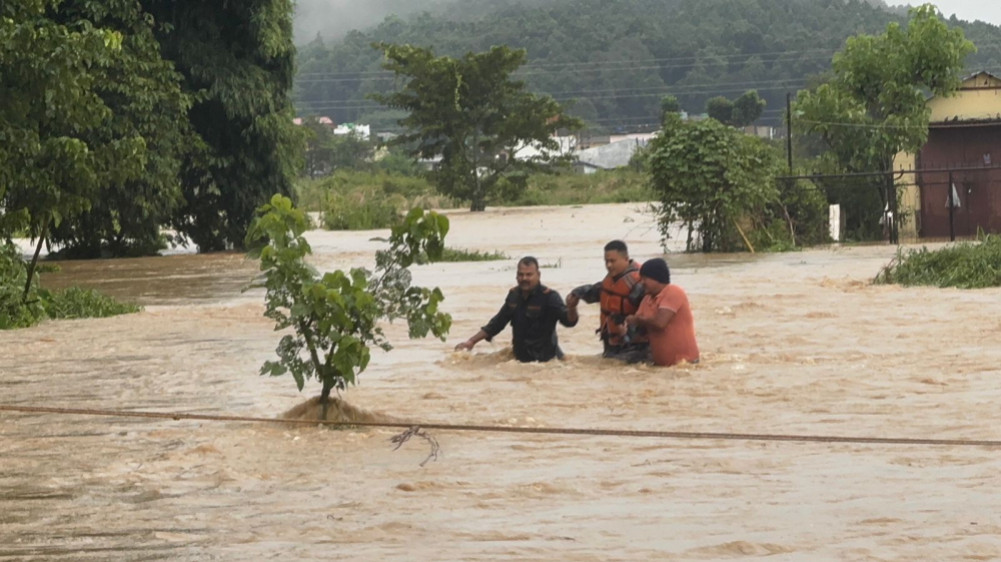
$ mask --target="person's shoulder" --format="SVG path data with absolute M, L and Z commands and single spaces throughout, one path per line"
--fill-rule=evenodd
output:
M 641 264 L 631 259 L 629 265 L 625 271 L 622 276 L 628 280 L 634 282 L 638 282 L 640 278 L 640 270 Z
M 681 286 L 673 284 L 667 284 L 661 292 L 663 296 L 662 298 L 676 298 L 687 299 L 687 293 Z
M 537 291 L 537 295 L 544 299 L 548 302 L 553 302 L 558 301 L 562 302 L 562 298 L 558 292 L 549 287 L 542 285 L 540 285 Z

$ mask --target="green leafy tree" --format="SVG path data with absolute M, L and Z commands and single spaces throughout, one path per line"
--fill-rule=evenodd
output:
M 682 109 L 679 101 L 676 96 L 668 95 L 662 98 L 660 103 L 661 119 L 663 122 L 668 115 L 681 113 Z
M 892 172 L 893 157 L 900 152 L 917 152 L 927 139 L 930 111 L 926 103 L 926 93 L 947 97 L 960 85 L 959 75 L 965 57 L 974 50 L 973 44 L 966 40 L 961 29 L 948 27 L 937 15 L 934 6 L 925 5 L 910 11 L 910 20 L 905 28 L 892 22 L 881 36 L 861 35 L 850 38 L 842 51 L 835 55 L 832 64 L 833 77 L 827 82 L 809 91 L 801 91 L 797 97 L 795 125 L 802 133 L 819 136 L 829 149 L 824 158 L 831 169 L 840 172 L 887 172 L 878 179 L 877 189 L 857 191 L 848 198 L 863 204 L 850 205 L 848 230 L 858 229 L 865 224 L 876 225 L 885 205 L 897 216 L 897 201 Z M 892 241 L 896 241 L 896 221 L 893 221 Z
M 302 133 L 295 127 L 289 94 L 292 84 L 295 51 L 292 41 L 292 0 L 209 0 L 197 2 L 178 2 L 171 0 L 141 0 L 143 7 L 158 24 L 155 29 L 163 57 L 172 62 L 183 77 L 182 87 L 194 100 L 187 117 L 199 140 L 187 147 L 182 166 L 183 205 L 175 214 L 173 224 L 205 252 L 241 245 L 256 209 L 274 193 L 291 194 L 293 180 L 301 166 Z
M 269 204 L 262 206 L 248 233 L 247 244 L 260 259 L 266 287 L 266 316 L 275 321 L 276 330 L 291 328 L 293 333 L 283 336 L 277 348 L 278 361 L 268 361 L 261 367 L 261 374 L 280 376 L 290 372 L 301 392 L 306 379 L 317 378 L 322 384 L 321 400 L 325 419 L 330 392 L 355 383 L 357 375 L 368 366 L 371 345 L 388 351 L 391 347 L 378 324 L 380 320 L 407 319 L 410 338 L 425 337 L 429 332 L 443 340 L 451 324 L 451 317 L 437 309 L 444 297 L 441 291 L 412 285 L 409 267 L 420 261 L 441 259 L 448 226 L 447 217 L 415 207 L 402 224 L 392 229 L 388 249 L 377 253 L 374 273 L 358 267 L 346 272 L 339 270 L 320 275 L 304 261 L 312 251 L 303 234 L 309 224 L 305 214 L 294 207 L 291 200 L 276 194 Z
M 751 125 L 760 118 L 766 106 L 766 101 L 760 97 L 756 90 L 750 90 L 736 99 L 733 103 L 731 119 L 731 124 L 740 128 Z
M 60 3 L 53 0 L 27 0 L 0 4 L 0 91 L 4 93 L 0 111 L 0 234 L 8 240 L 15 232 L 26 233 L 38 242 L 26 273 L 23 300 L 29 299 L 39 253 L 52 228 L 90 208 L 99 187 L 106 182 L 126 181 L 141 174 L 145 147 L 142 138 L 129 132 L 103 129 L 113 114 L 100 94 L 101 81 L 122 49 L 122 34 L 113 30 L 96 27 L 88 21 L 69 18 L 64 22 L 56 11 Z
M 687 231 L 686 247 L 690 251 L 733 251 L 740 247 L 745 234 L 741 229 L 740 222 L 760 216 L 779 199 L 774 179 L 781 165 L 777 152 L 760 139 L 742 133 L 713 119 L 696 122 L 682 122 L 679 117 L 668 118 L 661 133 L 651 142 L 649 160 L 653 187 L 660 200 L 658 221 L 662 237 L 667 240 L 679 221 Z
M 734 106 L 732 101 L 723 96 L 718 96 L 710 98 L 706 101 L 705 110 L 709 117 L 714 119 L 724 124 L 731 124 Z
M 559 104 L 548 96 L 540 96 L 527 91 L 524 82 L 511 79 L 511 74 L 525 63 L 525 51 L 500 46 L 483 53 L 468 53 L 461 58 L 437 57 L 430 48 L 382 43 L 376 46 L 386 55 L 385 68 L 406 79 L 405 87 L 394 93 L 373 95 L 374 99 L 390 107 L 409 112 L 400 122 L 408 131 L 395 140 L 400 144 L 412 146 L 412 154 L 428 159 L 441 158 L 433 174 L 437 189 L 443 194 L 471 201 L 471 211 L 483 211 L 490 194 L 502 179 L 514 182 L 524 179 L 523 172 L 567 159 L 559 151 L 559 144 L 552 138 L 556 131 L 580 128 L 579 121 L 565 115 Z M 532 157 L 515 155 L 526 146 L 539 148 Z
M 52 230 L 51 241 L 65 246 L 64 255 L 87 257 L 151 254 L 162 248 L 161 226 L 167 224 L 181 202 L 180 169 L 182 151 L 196 141 L 186 118 L 191 98 L 180 90 L 181 75 L 174 71 L 172 64 L 161 57 L 159 45 L 154 36 L 154 22 L 143 10 L 138 0 L 111 0 L 101 3 L 82 0 L 66 0 L 60 4 L 57 15 L 63 21 L 79 24 L 88 21 L 100 27 L 122 33 L 122 48 L 100 74 L 93 86 L 110 113 L 101 125 L 81 137 L 90 145 L 106 144 L 121 139 L 129 139 L 137 152 L 132 159 L 101 162 L 105 171 L 87 210 L 65 220 Z
M 302 123 L 305 148 L 303 162 L 303 174 L 312 179 L 331 173 L 332 167 L 330 163 L 333 157 L 332 143 L 334 135 L 330 127 L 320 122 L 317 117 L 304 117 Z

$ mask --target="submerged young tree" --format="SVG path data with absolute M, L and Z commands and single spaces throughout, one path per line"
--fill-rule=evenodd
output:
M 487 198 L 503 178 L 524 179 L 516 174 L 568 158 L 553 137 L 560 130 L 578 129 L 582 124 L 576 119 L 566 116 L 558 103 L 549 96 L 537 95 L 527 91 L 524 82 L 511 79 L 511 74 L 525 63 L 525 51 L 500 46 L 483 53 L 468 53 L 461 58 L 437 57 L 430 48 L 382 43 L 376 46 L 387 56 L 383 67 L 408 80 L 402 90 L 387 95 L 377 94 L 371 97 L 391 108 L 406 110 L 409 114 L 399 123 L 410 131 L 398 137 L 397 143 L 412 147 L 412 154 L 427 159 L 441 158 L 433 175 L 437 188 L 442 194 L 471 201 L 471 211 L 484 211 Z M 532 156 L 515 154 L 527 146 L 537 147 Z
M 410 338 L 421 338 L 430 333 L 443 340 L 451 324 L 451 317 L 437 308 L 444 297 L 440 290 L 411 285 L 410 266 L 421 261 L 441 259 L 449 224 L 445 216 L 418 208 L 412 209 L 402 224 L 392 229 L 388 249 L 377 252 L 374 273 L 362 268 L 318 274 L 304 259 L 312 250 L 303 236 L 309 220 L 287 197 L 275 195 L 269 204 L 262 206 L 248 233 L 246 244 L 260 260 L 266 287 L 266 316 L 275 321 L 276 330 L 291 328 L 293 332 L 282 337 L 277 349 L 279 360 L 265 362 L 260 373 L 278 377 L 290 372 L 301 392 L 306 379 L 315 378 L 321 382 L 322 419 L 326 416 L 331 391 L 355 383 L 357 375 L 368 366 L 371 345 L 387 351 L 392 348 L 378 324 L 380 320 L 407 319 Z

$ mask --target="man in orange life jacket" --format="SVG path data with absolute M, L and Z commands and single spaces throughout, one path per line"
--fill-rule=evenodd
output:
M 579 301 L 590 303 L 600 302 L 600 324 L 597 332 L 604 344 L 603 357 L 617 359 L 631 363 L 647 361 L 650 347 L 645 332 L 641 330 L 630 330 L 622 335 L 621 330 L 625 317 L 635 314 L 644 295 L 643 285 L 639 281 L 639 265 L 629 258 L 627 245 L 622 240 L 613 240 L 604 246 L 604 256 L 607 275 L 600 283 L 576 287 L 567 298 L 568 309 L 576 313 L 576 307 Z

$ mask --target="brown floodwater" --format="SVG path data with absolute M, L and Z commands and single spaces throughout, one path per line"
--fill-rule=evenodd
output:
M 208 303 L 230 299 L 248 287 L 258 273 L 258 262 L 248 259 L 243 253 L 180 254 L 152 257 L 88 260 L 55 260 L 41 262 L 55 270 L 41 274 L 42 284 L 45 288 L 58 289 L 74 286 L 95 289 L 120 299 L 147 305 Z
M 429 431 L 442 447 L 438 458 L 423 465 L 429 444 L 416 438 L 393 451 L 394 429 L 329 430 L 318 426 L 0 411 L 0 560 L 253 560 L 265 559 L 438 560 L 552 559 L 711 560 L 766 556 L 776 560 L 1001 560 L 1001 449 L 989 447 L 787 442 Z M 373 353 L 372 363 L 342 398 L 371 415 L 428 423 L 567 428 L 998 440 L 997 405 L 1001 399 L 1001 290 L 909 289 L 868 283 L 897 250 L 887 246 L 838 246 L 784 254 L 707 256 L 679 254 L 676 240 L 668 244 L 673 281 L 689 292 L 703 356 L 700 364 L 666 368 L 618 365 L 598 358 L 596 307 L 583 307 L 580 326 L 559 331 L 567 361 L 524 365 L 511 360 L 508 332 L 466 354 L 450 350 L 488 320 L 514 282 L 514 258 L 533 253 L 543 265 L 542 281 L 562 293 L 603 276 L 601 248 L 609 239 L 624 238 L 638 260 L 662 254 L 655 226 L 639 205 L 452 211 L 449 246 L 507 253 L 508 261 L 424 265 L 415 270 L 416 282 L 441 286 L 454 322 L 448 341 L 407 341 L 404 326 L 386 326 L 394 351 Z M 83 285 L 143 303 L 144 312 L 115 318 L 49 322 L 24 330 L 0 332 L 0 404 L 276 418 L 319 392 L 314 380 L 300 394 L 290 377 L 258 377 L 281 336 L 262 315 L 263 291 L 240 292 L 257 268 L 237 253 L 68 263 L 42 280 L 48 286 Z M 342 233 L 313 231 L 308 234 L 320 269 L 371 264 L 383 232 Z

